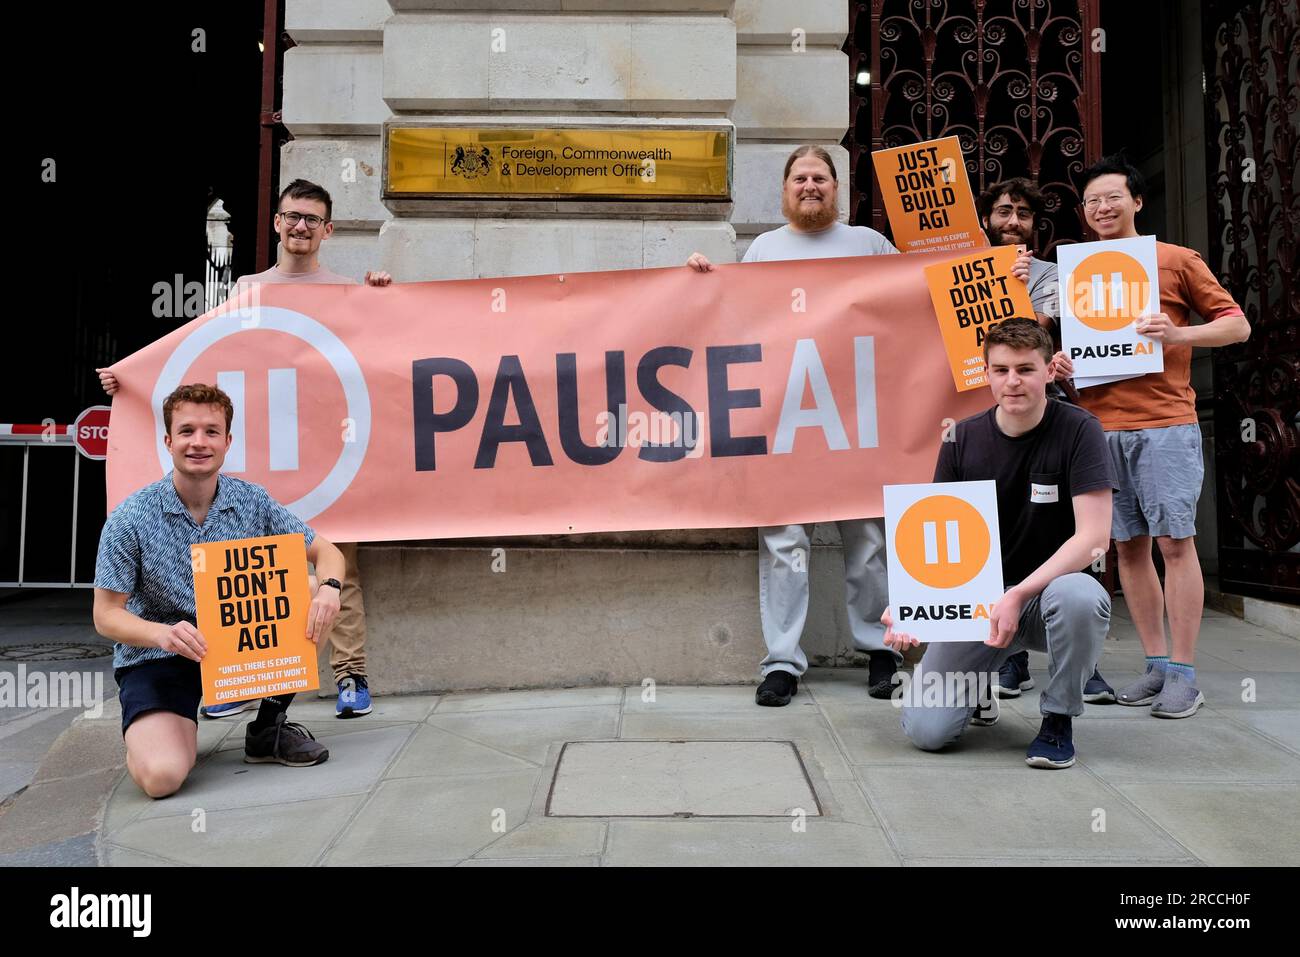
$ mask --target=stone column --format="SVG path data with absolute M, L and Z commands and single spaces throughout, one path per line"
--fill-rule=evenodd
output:
M 848 31 L 848 5 L 841 0 L 736 0 L 734 13 L 737 33 L 737 97 L 732 116 L 737 132 L 733 223 L 737 236 L 737 257 L 741 256 L 755 235 L 786 224 L 780 206 L 783 165 L 794 146 L 813 142 L 826 148 L 834 158 L 839 183 L 840 220 L 848 221 L 850 163 L 847 151 L 840 145 L 849 127 L 849 58 L 841 51 Z
M 392 217 L 380 200 L 382 123 L 391 113 L 382 96 L 383 64 L 383 24 L 393 14 L 386 0 L 286 0 L 285 28 L 297 45 L 285 53 L 282 117 L 294 139 L 281 150 L 280 188 L 298 177 L 323 185 L 332 195 L 335 232 L 322 246 L 320 257 L 325 268 L 361 280 L 367 270 L 380 268 L 377 241 L 380 227 Z

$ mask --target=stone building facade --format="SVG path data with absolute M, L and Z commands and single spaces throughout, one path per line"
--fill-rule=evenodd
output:
M 280 181 L 303 177 L 324 184 L 334 196 L 336 231 L 321 252 L 327 267 L 360 278 L 367 269 L 386 268 L 400 282 L 678 266 L 696 249 L 717 262 L 735 262 L 756 234 L 785 223 L 780 208 L 782 165 L 794 145 L 812 141 L 828 148 L 847 187 L 849 157 L 840 144 L 849 125 L 848 11 L 841 0 L 345 0 L 286 0 L 285 29 L 296 45 L 284 56 L 282 120 L 294 139 L 282 149 Z M 385 691 L 465 687 L 748 680 L 763 655 L 757 603 L 756 541 L 751 529 L 584 536 L 571 538 L 375 545 L 361 550 L 376 687 Z M 734 138 L 733 203 L 632 204 L 574 201 L 430 201 L 385 204 L 381 196 L 383 123 L 392 120 L 474 126 L 521 122 L 544 126 L 729 128 Z M 814 663 L 847 662 L 841 560 L 832 540 L 821 540 L 812 560 L 814 602 L 805 645 Z M 505 547 L 506 573 L 492 572 L 492 549 Z M 848 219 L 848 188 L 841 190 L 841 219 Z

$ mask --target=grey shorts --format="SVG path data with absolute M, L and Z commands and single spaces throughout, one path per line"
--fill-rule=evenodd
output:
M 1195 536 L 1196 508 L 1202 486 L 1204 469 L 1201 432 L 1197 423 L 1165 427 L 1105 433 L 1115 470 L 1118 488 L 1113 497 L 1112 537 L 1119 542 L 1140 536 L 1166 536 L 1177 540 Z

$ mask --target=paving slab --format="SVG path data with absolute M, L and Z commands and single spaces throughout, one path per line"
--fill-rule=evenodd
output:
M 475 859 L 535 859 L 539 858 L 584 859 L 601 854 L 604 845 L 606 826 L 604 821 L 553 820 L 529 820 L 503 835 L 476 854 Z
M 370 714 L 348 719 L 337 718 L 334 694 L 326 698 L 318 698 L 312 695 L 298 695 L 290 706 L 288 713 L 290 720 L 301 723 L 324 721 L 332 721 L 341 725 L 362 724 L 384 722 L 423 721 L 439 702 L 439 695 L 381 695 L 372 697 L 372 710 Z M 248 712 L 247 716 L 251 719 L 255 712 Z
M 435 860 L 466 860 L 526 819 L 540 771 L 525 771 L 467 777 L 427 777 L 384 781 L 323 859 L 326 864 L 419 863 Z
M 645 701 L 643 688 L 633 686 L 625 690 L 624 714 L 656 714 L 668 712 L 679 712 L 699 714 L 748 714 L 760 707 L 755 702 L 755 686 L 689 687 L 656 686 L 653 701 Z M 797 694 L 783 710 L 788 713 L 800 713 L 817 710 L 815 702 L 806 694 Z
M 83 719 L 78 725 L 76 734 L 63 734 L 51 747 L 32 783 L 41 783 L 66 777 L 75 777 L 89 772 L 124 768 L 126 753 L 119 723 L 111 721 Z
M 114 767 L 73 777 L 61 778 L 30 786 L 16 798 L 0 816 L 0 855 L 12 853 L 94 833 L 99 826 L 105 795 L 122 772 Z
M 435 710 L 438 715 L 466 712 L 512 710 L 533 710 L 547 708 L 587 707 L 621 705 L 624 689 L 616 687 L 585 688 L 487 692 L 474 694 L 451 694 L 444 697 Z
M 199 718 L 197 730 L 197 755 L 204 756 L 220 749 L 233 741 L 242 747 L 245 727 L 249 721 L 240 721 L 233 718 L 214 720 Z
M 1131 867 L 1130 862 L 1122 860 L 1102 860 L 1087 858 L 1069 858 L 1063 857 L 1047 858 L 1035 856 L 1017 857 L 997 857 L 957 858 L 931 857 L 903 858 L 903 867 L 957 867 L 980 868 L 1003 867 Z M 1203 867 L 1203 863 L 1195 858 L 1189 857 L 1181 860 L 1162 860 L 1158 862 L 1158 867 Z
M 20 850 L 0 854 L 0 867 L 92 867 L 98 864 L 95 847 L 96 835 L 92 832 L 64 839 L 40 843 Z
M 997 724 L 986 727 L 969 726 L 958 741 L 939 753 L 923 751 L 912 745 L 900 726 L 901 711 L 887 702 L 872 702 L 871 706 L 859 708 L 825 706 L 823 711 L 841 741 L 848 760 L 852 765 L 895 766 L 952 766 L 1005 767 L 1023 763 L 1025 750 L 1036 734 L 1037 719 L 1030 723 L 1013 711 L 1004 708 Z
M 796 808 L 813 817 L 821 812 L 795 746 L 790 742 L 716 741 L 632 741 L 568 743 L 560 756 L 546 813 L 555 817 L 676 816 L 789 816 Z
M 948 766 L 920 767 L 855 767 L 865 792 L 902 857 L 982 858 L 1006 854 L 1009 847 L 1019 849 L 1028 857 L 1065 857 L 1090 861 L 1163 862 L 1192 856 L 1115 791 L 1079 767 L 1060 771 L 1030 769 L 1022 762 L 1020 769 L 1001 769 Z M 1094 831 L 1098 808 L 1105 812 L 1105 831 Z
M 1149 707 L 1133 707 L 1112 703 L 1085 704 L 1083 714 L 1074 719 L 1077 728 L 1087 723 L 1100 720 L 1152 720 Z M 1042 718 L 1040 707 L 1045 680 L 1035 677 L 1035 687 L 1024 691 L 1017 698 L 999 698 L 1000 705 L 1004 710 L 1008 709 L 1032 721 L 1036 730 Z M 1129 676 L 1116 674 L 1115 680 L 1103 671 L 1103 676 L 1117 689 L 1129 680 Z M 1136 679 L 1138 675 L 1133 673 L 1132 678 Z
M 827 779 L 852 779 L 852 771 L 827 723 L 817 712 L 790 713 L 786 710 L 755 706 L 748 714 L 702 716 L 684 712 L 624 715 L 620 737 L 625 739 L 644 740 L 771 740 L 794 741 L 803 760 L 811 769 L 815 767 Z
M 422 725 L 420 721 L 373 721 L 323 719 L 315 720 L 294 721 L 307 729 L 315 739 L 323 743 L 333 752 L 333 746 L 328 742 L 343 735 L 371 732 L 381 729 L 404 728 L 412 732 Z M 224 739 L 215 750 L 220 751 L 244 751 L 247 730 L 252 718 L 246 721 L 239 722 Z
M 421 776 L 478 774 L 503 771 L 518 771 L 540 768 L 539 764 L 473 741 L 440 727 L 424 725 L 416 730 L 415 734 L 388 775 L 389 778 L 417 777 Z
M 142 817 L 116 831 L 111 842 L 121 848 L 195 866 L 305 866 L 314 862 L 364 800 L 363 794 L 266 806 L 233 808 L 226 810 L 206 810 L 200 815 L 190 813 L 158 819 Z
M 819 705 L 834 704 L 868 704 L 873 701 L 867 693 L 867 674 L 865 669 L 845 668 L 820 668 L 808 672 L 800 682 L 798 693 L 791 703 L 802 701 Z
M 147 808 L 156 802 L 144 794 L 131 778 L 124 771 L 110 791 L 104 811 L 100 834 L 103 839 L 109 840 L 116 831 L 136 818 Z
M 1118 784 L 1120 791 L 1203 861 L 1214 866 L 1294 866 L 1300 859 L 1300 830 L 1296 826 L 1297 799 L 1295 785 L 1227 784 L 1183 783 L 1175 784 Z
M 823 804 L 823 819 L 830 821 L 839 821 L 877 829 L 881 829 L 881 822 L 871 807 L 859 783 L 856 778 L 851 780 L 833 780 L 825 782 L 824 788 L 819 788 L 819 795 Z
M 1175 720 L 1151 718 L 1143 722 L 1097 721 L 1088 730 L 1086 739 L 1080 736 L 1076 742 L 1080 761 L 1111 783 L 1240 781 L 1300 783 L 1300 756 L 1229 720 L 1201 714 L 1192 718 Z
M 483 859 L 475 858 L 461 862 L 456 866 L 465 867 L 594 867 L 599 866 L 599 857 L 591 857 L 494 859 Z
M 616 704 L 593 707 L 586 706 L 472 711 L 441 714 L 435 711 L 427 721 L 429 725 L 536 765 L 545 764 L 549 752 L 565 741 L 609 739 L 616 736 L 619 722 L 619 708 Z
M 1222 671 L 1201 670 L 1198 665 L 1196 684 L 1205 696 L 1207 706 L 1220 710 L 1285 709 L 1300 712 L 1300 671 L 1282 672 L 1228 670 Z
M 100 850 L 102 862 L 105 866 L 114 867 L 175 867 L 184 866 L 179 862 L 139 852 L 131 849 L 119 847 L 110 843 L 103 843 Z
M 0 802 L 31 784 L 57 739 L 70 725 L 76 716 L 73 711 L 35 712 L 29 721 L 11 720 L 0 727 Z
M 880 829 L 839 822 L 819 821 L 809 818 L 803 831 L 796 830 L 797 821 L 773 822 L 721 820 L 660 821 L 638 820 L 610 821 L 607 848 L 603 859 L 605 866 L 895 866 L 900 862 Z
M 330 742 L 330 757 L 324 764 L 305 768 L 294 768 L 277 765 L 243 763 L 242 749 L 218 752 L 195 768 L 179 792 L 168 798 L 152 802 L 140 811 L 138 820 L 189 815 L 194 808 L 203 808 L 206 812 L 242 807 L 275 806 L 341 795 L 363 793 L 374 787 L 392 759 L 412 734 L 412 726 L 400 726 L 338 736 Z
M 1300 717 L 1295 711 L 1248 708 L 1221 711 L 1224 716 L 1257 732 L 1266 736 L 1274 742 L 1288 748 L 1293 752 L 1300 754 Z
M 1198 644 L 1195 665 L 1199 676 L 1201 672 L 1238 670 L 1249 673 L 1264 673 L 1281 672 L 1300 673 L 1300 642 L 1285 639 L 1267 640 L 1243 647 L 1239 642 L 1201 640 Z

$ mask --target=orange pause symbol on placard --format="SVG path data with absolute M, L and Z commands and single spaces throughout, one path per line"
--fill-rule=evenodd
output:
M 1123 328 L 1147 313 L 1151 295 L 1146 271 L 1136 259 L 1123 252 L 1105 251 L 1092 254 L 1081 261 L 1071 275 L 1070 301 L 1076 317 L 1086 325 L 1098 331 L 1109 332 Z
M 906 573 L 920 584 L 935 588 L 956 588 L 972 580 L 984 569 L 990 554 L 990 532 L 987 522 L 976 508 L 964 500 L 948 495 L 933 495 L 917 501 L 905 511 L 896 528 L 895 546 L 898 557 Z

